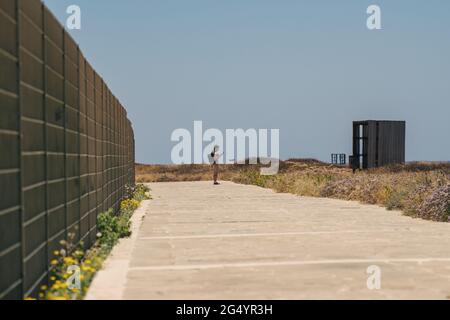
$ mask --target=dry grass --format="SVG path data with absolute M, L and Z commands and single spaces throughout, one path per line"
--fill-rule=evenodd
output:
M 212 168 L 208 165 L 146 165 L 136 164 L 136 179 L 138 183 L 153 182 L 158 182 L 203 181 L 212 180 Z M 231 180 L 242 168 L 239 166 L 230 165 L 232 166 L 221 166 L 221 173 L 220 178 L 223 180 Z
M 312 159 L 291 159 L 281 162 L 279 175 L 272 176 L 260 176 L 258 165 L 237 165 L 221 166 L 221 179 L 246 184 L 250 184 L 272 189 L 278 192 L 291 193 L 304 196 L 325 197 L 356 201 L 384 206 L 389 209 L 401 210 L 408 215 L 438 221 L 448 222 L 450 214 L 450 163 L 410 163 L 406 165 L 396 165 L 354 173 L 348 168 L 326 164 Z M 205 181 L 212 180 L 212 171 L 209 165 L 185 165 L 181 166 L 163 165 L 136 165 L 137 182 L 190 181 Z

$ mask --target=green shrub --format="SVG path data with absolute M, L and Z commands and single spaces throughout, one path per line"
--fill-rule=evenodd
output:
M 58 300 L 81 299 L 85 296 L 90 284 L 96 273 L 101 267 L 103 262 L 120 239 L 131 236 L 131 218 L 134 212 L 138 207 L 141 201 L 150 198 L 149 189 L 143 185 L 138 185 L 134 187 L 127 187 L 127 193 L 129 198 L 122 201 L 119 212 L 115 214 L 112 209 L 98 215 L 97 220 L 97 242 L 88 251 L 84 251 L 81 243 L 80 248 L 73 248 L 72 242 L 74 235 L 70 235 L 69 241 L 61 241 L 61 249 L 54 252 L 54 258 L 51 262 L 52 268 L 52 273 L 49 279 L 49 286 L 42 286 L 39 295 L 39 299 L 44 300 Z M 81 272 L 80 278 L 81 282 L 81 290 L 69 289 L 66 283 L 67 278 L 72 274 L 67 273 L 68 267 L 73 265 L 80 266 Z M 27 297 L 27 300 L 34 300 L 34 297 Z
M 134 192 L 132 198 L 140 202 L 141 201 L 150 199 L 150 190 L 146 185 L 142 184 L 137 184 L 134 190 Z
M 106 249 L 112 248 L 117 242 L 121 238 L 130 236 L 130 216 L 127 214 L 123 214 L 115 215 L 111 209 L 106 212 L 99 214 L 97 221 L 97 226 L 99 234 L 99 241 L 100 245 Z

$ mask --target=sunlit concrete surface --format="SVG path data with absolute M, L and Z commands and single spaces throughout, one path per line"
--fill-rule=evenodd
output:
M 447 299 L 450 295 L 450 224 L 425 221 L 402 216 L 400 212 L 390 212 L 380 207 L 339 200 L 300 197 L 288 194 L 277 194 L 270 190 L 226 182 L 217 187 L 208 182 L 158 183 L 149 185 L 154 199 L 145 203 L 133 220 L 135 231 L 132 238 L 121 242 L 93 283 L 87 299 Z M 381 272 L 380 289 L 368 290 L 368 266 L 377 266 Z

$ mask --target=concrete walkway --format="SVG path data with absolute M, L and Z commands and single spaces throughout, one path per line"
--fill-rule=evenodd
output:
M 166 183 L 150 184 L 154 200 L 145 203 L 135 216 L 133 237 L 121 242 L 94 281 L 87 299 L 418 299 L 450 299 L 450 224 L 438 223 L 412 219 L 376 206 L 364 205 L 354 202 L 327 199 L 305 198 L 287 194 L 277 194 L 270 190 L 228 183 L 215 187 L 206 182 L 189 183 Z M 381 290 L 368 290 L 369 266 L 381 272 Z M 378 281 L 369 281 L 372 286 Z

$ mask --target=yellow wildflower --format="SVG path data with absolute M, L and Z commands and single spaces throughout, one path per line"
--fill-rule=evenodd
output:
M 64 263 L 68 265 L 72 265 L 75 264 L 75 260 L 71 257 L 65 257 L 64 259 Z

